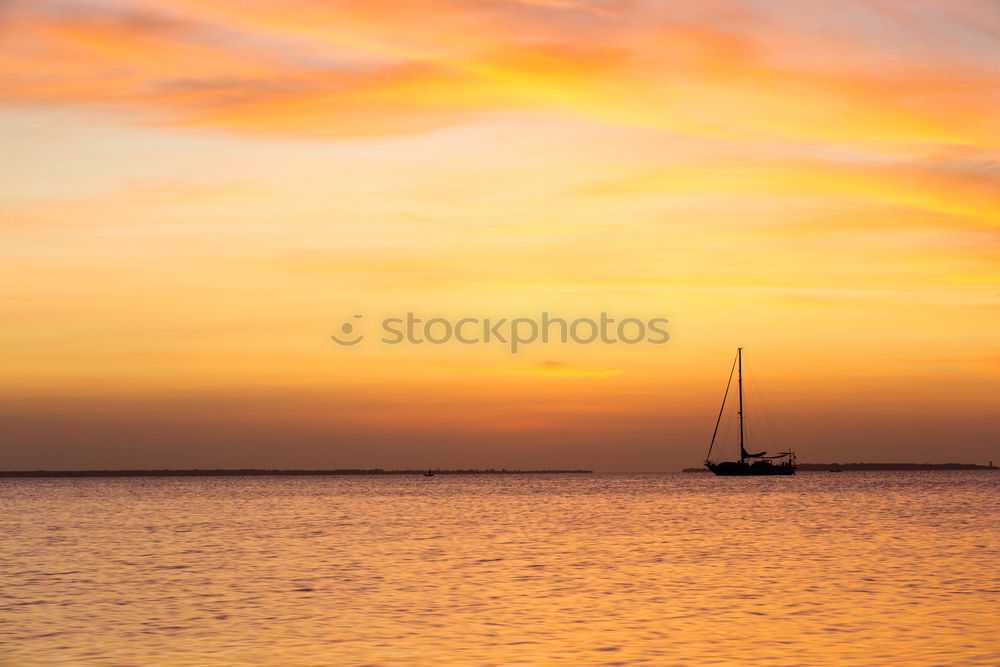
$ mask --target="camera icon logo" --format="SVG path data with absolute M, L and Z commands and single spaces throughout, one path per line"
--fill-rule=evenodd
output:
M 364 338 L 364 334 L 360 333 L 353 338 L 349 338 L 355 331 L 355 323 L 349 321 L 342 323 L 338 330 L 344 338 L 335 333 L 330 336 L 333 341 L 342 346 L 353 346 L 359 344 Z M 363 314 L 354 314 L 351 319 L 363 319 Z

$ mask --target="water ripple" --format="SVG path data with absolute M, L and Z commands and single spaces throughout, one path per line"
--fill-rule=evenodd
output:
M 702 475 L 439 476 L 424 478 L 238 478 L 2 480 L 0 488 L 0 665 L 289 665 L 706 665 L 1000 665 L 1000 644 L 995 628 L 1000 611 L 1000 532 L 994 529 L 1000 506 L 996 475 L 978 472 L 801 474 L 789 479 L 720 480 Z

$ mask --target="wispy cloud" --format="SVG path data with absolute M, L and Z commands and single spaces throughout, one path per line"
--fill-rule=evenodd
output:
M 125 105 L 155 121 L 246 132 L 311 135 L 371 135 L 413 132 L 464 122 L 478 114 L 507 110 L 539 110 L 576 115 L 604 123 L 737 138 L 771 136 L 820 141 L 973 143 L 996 146 L 1000 139 L 994 111 L 1000 72 L 996 67 L 971 65 L 967 47 L 951 47 L 940 38 L 944 31 L 967 31 L 981 50 L 1000 45 L 996 33 L 970 25 L 963 17 L 942 13 L 944 27 L 921 25 L 930 46 L 908 58 L 891 58 L 869 38 L 870 25 L 854 22 L 850 9 L 815 8 L 834 23 L 834 29 L 804 37 L 792 18 L 744 8 L 737 13 L 710 2 L 697 11 L 683 5 L 668 13 L 654 3 L 499 2 L 491 0 L 467 2 L 295 2 L 207 0 L 202 2 L 140 0 L 119 6 L 73 2 L 11 3 L 6 10 L 0 72 L 5 102 Z M 918 13 L 871 3 L 870 21 L 884 25 L 890 37 L 911 27 Z
M 36 395 L 40 440 L 75 442 L 93 407 L 79 397 L 104 392 L 108 424 L 133 418 L 132 395 L 148 393 L 151 424 L 176 424 L 179 409 L 199 418 L 161 438 L 171 452 L 178 442 L 215 443 L 224 430 L 237 449 L 260 428 L 254 418 L 274 405 L 274 451 L 285 449 L 290 431 L 316 438 L 306 455 L 328 450 L 330 432 L 361 440 L 375 433 L 425 454 L 445 435 L 464 453 L 488 435 L 507 453 L 513 441 L 539 447 L 640 436 L 659 447 L 666 428 L 647 415 L 693 415 L 693 433 L 709 428 L 726 350 L 741 342 L 778 375 L 779 405 L 860 405 L 871 400 L 924 406 L 955 440 L 975 440 L 983 453 L 994 441 L 965 425 L 995 413 L 1000 194 L 1000 18 L 992 2 L 953 0 L 801 0 L 793 3 L 717 0 L 0 0 L 0 260 L 3 264 L 1 396 Z M 490 316 L 525 313 L 662 315 L 672 320 L 669 346 L 537 346 L 516 355 L 487 346 L 365 346 L 334 350 L 327 336 L 349 314 L 412 311 Z M 912 438 L 899 438 L 894 417 L 869 436 L 913 454 Z M 202 397 L 232 403 L 225 418 Z M 844 431 L 823 435 L 834 452 Z M 241 400 L 246 390 L 270 397 Z
M 905 163 L 856 164 L 823 160 L 787 162 L 773 161 L 761 162 L 684 164 L 637 174 L 632 177 L 591 185 L 584 190 L 598 194 L 695 193 L 840 196 L 854 198 L 875 204 L 884 203 L 953 215 L 959 220 L 976 220 L 978 224 L 993 227 L 1000 225 L 1000 172 L 987 164 L 929 160 Z

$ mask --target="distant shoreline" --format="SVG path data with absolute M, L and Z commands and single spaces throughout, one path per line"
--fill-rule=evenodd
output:
M 996 466 L 974 464 L 952 463 L 935 464 L 927 463 L 799 463 L 796 468 L 800 471 L 829 471 L 833 470 L 848 471 L 908 471 L 931 470 L 996 470 L 1000 469 Z M 699 467 L 695 468 L 684 468 L 682 472 L 690 473 L 709 472 L 708 468 Z
M 112 478 L 135 477 L 229 477 L 252 476 L 425 476 L 428 469 L 389 470 L 383 469 L 326 469 L 322 470 L 302 469 L 126 469 L 122 470 L 27 470 L 0 471 L 0 478 Z M 799 471 L 906 471 L 935 470 L 1000 470 L 998 466 L 954 463 L 935 464 L 899 463 L 805 463 L 796 465 Z M 490 469 L 432 469 L 434 475 L 504 475 L 527 474 L 594 474 L 593 470 L 575 469 L 527 470 Z M 709 473 L 709 469 L 702 467 L 689 467 L 680 471 L 686 473 Z
M 223 477 L 246 476 L 350 476 L 425 475 L 428 469 L 409 470 L 357 469 L 309 470 L 283 469 L 136 469 L 132 470 L 56 470 L 0 471 L 0 478 L 74 478 L 97 477 Z M 592 473 L 592 470 L 518 470 L 496 469 L 459 469 L 447 470 L 432 469 L 434 475 L 496 475 L 519 474 L 577 474 Z

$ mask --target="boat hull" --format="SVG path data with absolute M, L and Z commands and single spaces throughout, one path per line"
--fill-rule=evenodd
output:
M 709 462 L 705 464 L 716 476 L 759 476 L 792 475 L 796 472 L 795 466 L 790 464 L 775 465 L 767 461 L 758 461 L 752 464 L 737 461 L 713 463 Z

